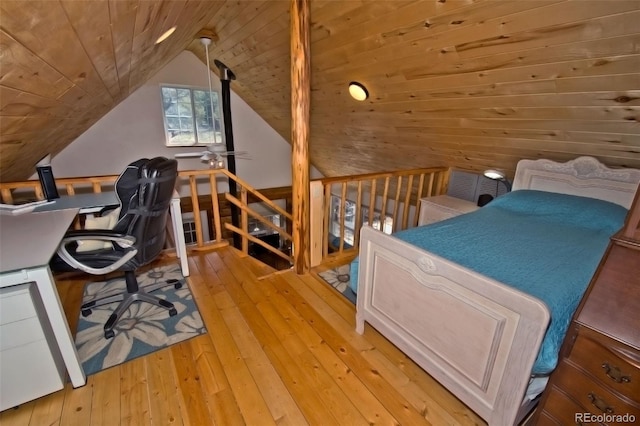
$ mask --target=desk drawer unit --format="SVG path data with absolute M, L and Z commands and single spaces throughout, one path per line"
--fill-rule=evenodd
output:
M 0 410 L 4 410 L 21 404 L 63 388 L 64 365 L 55 345 L 50 342 L 51 334 L 35 285 L 29 284 L 22 284 L 0 289 Z

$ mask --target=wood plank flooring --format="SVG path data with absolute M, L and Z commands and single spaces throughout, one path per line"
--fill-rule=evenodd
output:
M 354 306 L 313 274 L 299 276 L 290 271 L 277 271 L 229 247 L 189 257 L 191 273 L 188 282 L 209 333 L 90 376 L 86 386 L 74 390 L 68 383 L 63 390 L 0 413 L 0 426 L 24 425 L 197 425 L 363 425 L 367 424 L 436 425 L 482 425 L 486 424 L 368 325 L 364 335 L 355 333 Z M 76 328 L 82 288 L 87 276 L 73 279 L 58 279 L 58 287 L 72 331 Z

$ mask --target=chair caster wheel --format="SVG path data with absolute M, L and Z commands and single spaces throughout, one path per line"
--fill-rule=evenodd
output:
M 81 309 L 81 313 L 83 317 L 87 317 L 87 316 L 91 315 L 92 311 L 91 309 L 83 309 L 82 311 Z
M 105 339 L 109 339 L 114 337 L 115 335 L 114 331 L 112 330 L 106 330 L 104 333 Z
M 183 284 L 182 282 L 178 280 L 173 279 L 168 282 L 173 282 L 174 286 L 175 289 L 179 289 L 181 288 Z
M 177 315 L 177 311 L 176 308 L 171 308 L 169 311 L 169 315 L 172 316 L 173 316 Z

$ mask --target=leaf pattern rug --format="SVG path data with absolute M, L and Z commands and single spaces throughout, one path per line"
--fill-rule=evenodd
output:
M 350 276 L 350 266 L 349 264 L 343 265 L 336 268 L 325 271 L 318 274 L 323 280 L 336 289 L 344 296 L 353 303 L 356 304 L 356 295 L 349 286 Z
M 103 326 L 118 304 L 114 303 L 94 308 L 89 316 L 84 317 L 80 314 L 75 344 L 86 375 L 88 375 L 150 353 L 204 333 L 206 330 L 192 295 L 178 265 L 169 265 L 148 270 L 137 277 L 140 287 L 175 278 L 183 283 L 182 288 L 176 290 L 172 284 L 149 294 L 163 298 L 174 304 L 178 314 L 170 318 L 168 310 L 146 303 L 134 302 L 123 315 L 114 328 L 115 336 L 109 340 L 104 338 Z M 125 292 L 124 277 L 106 281 L 92 282 L 85 285 L 83 303 L 95 298 Z

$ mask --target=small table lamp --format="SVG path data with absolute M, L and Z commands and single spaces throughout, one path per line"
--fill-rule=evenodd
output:
M 490 179 L 499 181 L 503 183 L 507 189 L 507 192 L 511 192 L 512 186 L 511 182 L 507 179 L 505 174 L 504 173 L 504 172 L 492 169 L 489 169 L 484 171 L 484 176 Z

